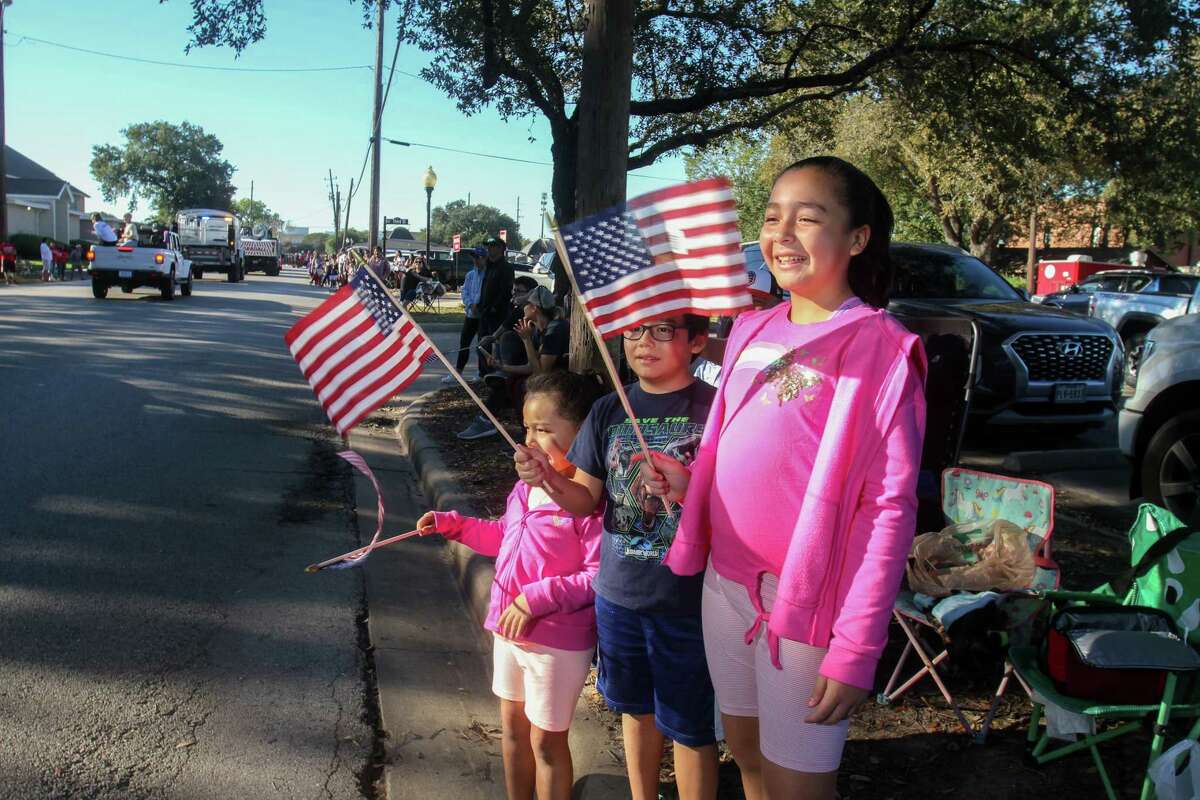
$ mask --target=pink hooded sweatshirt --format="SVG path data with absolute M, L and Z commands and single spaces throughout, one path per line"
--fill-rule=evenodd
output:
M 776 667 L 779 637 L 828 649 L 819 674 L 846 684 L 870 690 L 879 658 L 886 643 L 891 613 L 915 530 L 916 488 L 925 425 L 924 381 L 927 367 L 920 340 L 885 312 L 861 305 L 840 314 L 830 332 L 856 326 L 840 357 L 835 389 L 798 518 L 778 521 L 792 530 L 773 608 L 766 613 L 761 600 L 762 573 L 746 588 L 760 616 L 746 636 L 748 644 L 764 622 Z M 696 502 L 711 493 L 720 435 L 727 414 L 725 384 L 732 370 L 725 370 L 694 463 L 679 528 L 664 562 L 677 575 L 703 572 L 708 562 L 711 529 L 708 502 Z M 730 366 L 767 323 L 790 309 L 786 302 L 769 310 L 739 315 L 728 340 L 723 363 Z M 760 475 L 746 501 L 770 505 L 773 493 L 789 491 L 770 480 L 758 465 L 746 465 L 746 475 Z M 819 353 L 820 342 L 814 340 L 809 349 Z
M 603 525 L 603 505 L 587 517 L 575 517 L 552 502 L 529 509 L 529 486 L 518 480 L 508 499 L 504 518 L 495 521 L 462 516 L 456 511 L 435 513 L 436 530 L 446 538 L 458 541 L 484 556 L 496 557 L 495 574 L 485 629 L 499 633 L 498 617 L 523 592 L 535 619 L 525 630 L 523 640 L 564 650 L 589 650 L 597 641 L 592 582 L 598 569 Z

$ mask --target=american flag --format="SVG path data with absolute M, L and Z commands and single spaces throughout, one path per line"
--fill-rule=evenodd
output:
M 585 305 L 601 335 L 607 338 L 652 319 L 687 313 L 705 316 L 736 313 L 753 307 L 747 288 L 745 261 L 741 248 L 736 209 L 730 184 L 725 178 L 713 178 L 648 193 L 608 210 L 561 227 L 561 235 Z
M 361 267 L 346 285 L 298 322 L 285 335 L 285 342 L 335 427 L 343 434 L 419 376 L 423 362 L 435 354 L 431 344 L 381 284 Z

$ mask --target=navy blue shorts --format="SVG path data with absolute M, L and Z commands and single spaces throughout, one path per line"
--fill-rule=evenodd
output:
M 699 747 L 715 743 L 714 720 L 714 695 L 702 639 L 700 615 L 661 615 L 634 611 L 608 601 L 598 595 L 595 600 L 599 645 L 599 665 L 597 687 L 610 709 L 617 713 L 636 715 L 654 714 L 657 728 L 667 737 L 688 747 Z

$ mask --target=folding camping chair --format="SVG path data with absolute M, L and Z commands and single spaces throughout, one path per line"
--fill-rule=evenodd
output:
M 1008 663 L 1032 697 L 1034 706 L 1027 737 L 1035 762 L 1040 765 L 1083 750 L 1089 750 L 1109 800 L 1118 798 L 1097 745 L 1149 726 L 1152 734 L 1147 770 L 1142 782 L 1140 798 L 1147 800 L 1153 795 L 1150 768 L 1163 752 L 1171 718 L 1200 716 L 1196 681 L 1179 677 L 1197 671 L 1194 647 L 1200 644 L 1200 530 L 1187 528 L 1167 510 L 1144 503 L 1130 532 L 1132 568 L 1124 575 L 1092 592 L 1047 592 L 1052 611 L 1066 606 L 1107 604 L 1150 607 L 1168 613 L 1183 634 L 1175 642 L 1175 652 L 1159 653 L 1155 664 L 1139 649 L 1137 666 L 1142 669 L 1169 669 L 1159 702 L 1124 705 L 1068 696 L 1050 677 L 1043 666 L 1044 641 L 1011 647 Z M 1052 732 L 1046 709 L 1049 704 L 1057 714 L 1075 715 L 1083 738 L 1050 748 Z M 1196 721 L 1184 738 L 1194 741 L 1200 736 L 1200 720 Z M 1119 723 L 1099 731 L 1100 721 Z M 1047 718 L 1046 729 L 1038 733 L 1043 715 Z
M 1008 628 L 1014 628 L 1031 618 L 1043 603 L 1037 593 L 1058 588 L 1060 571 L 1051 558 L 1050 549 L 1054 517 L 1054 488 L 1046 483 L 960 468 L 949 468 L 942 475 L 942 509 L 946 524 L 1007 520 L 1021 527 L 1027 535 L 1036 566 L 1034 578 L 1027 590 L 1017 592 L 962 594 L 955 597 L 957 607 L 939 611 L 940 604 L 929 608 L 908 588 L 901 591 L 894 606 L 893 616 L 905 635 L 907 643 L 885 688 L 876 699 L 882 704 L 889 704 L 927 676 L 934 682 L 966 733 L 980 743 L 986 739 L 997 705 L 1007 689 L 1014 668 L 1006 661 L 1002 677 L 983 721 L 977 727 L 970 722 L 938 670 L 950 657 L 950 625 L 964 614 L 963 609 L 998 602 Z M 941 651 L 931 655 L 920 635 L 922 626 L 940 638 Z M 901 684 L 902 671 L 914 653 L 924 665 Z

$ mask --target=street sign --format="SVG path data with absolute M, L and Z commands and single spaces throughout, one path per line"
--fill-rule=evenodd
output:
M 408 218 L 398 217 L 384 217 L 384 225 L 407 225 L 409 221 Z
M 453 252 L 458 253 L 461 249 L 461 235 L 456 233 L 452 238 L 452 248 Z
M 500 229 L 498 233 L 498 237 L 503 241 L 507 242 L 507 229 Z

